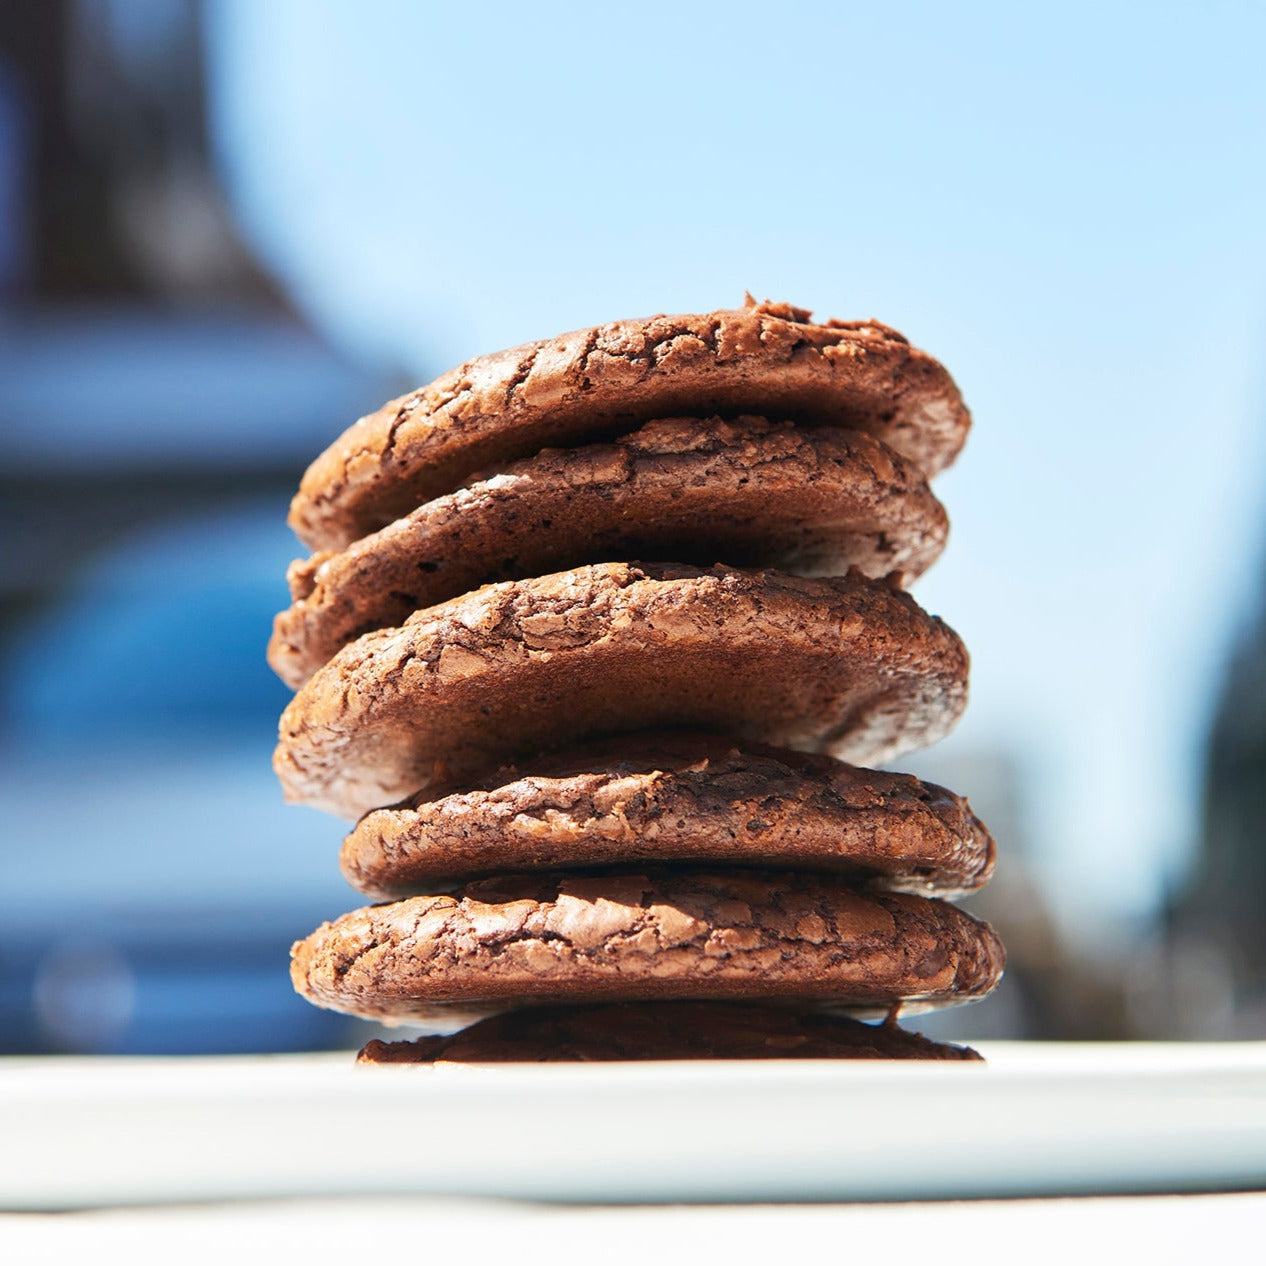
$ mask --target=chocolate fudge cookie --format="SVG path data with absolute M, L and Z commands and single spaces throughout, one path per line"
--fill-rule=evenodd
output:
M 699 864 L 744 864 L 833 870 L 887 889 L 951 896 L 983 886 L 993 870 L 994 841 L 962 797 L 908 775 L 862 769 L 835 760 L 697 733 L 668 732 L 622 736 L 506 768 L 462 791 L 438 788 L 398 806 L 372 812 L 360 821 L 342 846 L 342 869 L 351 884 L 375 898 L 394 898 L 458 878 L 512 870 L 688 861 Z
M 443 766 L 459 779 L 535 751 L 596 735 L 662 726 L 708 729 L 746 739 L 828 751 L 857 763 L 880 763 L 901 751 L 932 743 L 952 729 L 966 702 L 967 654 L 955 633 L 902 592 L 866 578 L 804 579 L 777 572 L 611 563 L 494 586 L 413 615 L 401 628 L 373 631 L 346 647 L 310 679 L 282 715 L 274 765 L 288 798 L 352 818 L 426 789 Z
M 932 476 L 953 461 L 965 438 L 971 418 L 945 368 L 895 331 L 875 322 L 812 322 L 809 312 L 784 304 L 750 302 L 744 309 L 700 315 L 662 316 L 609 323 L 475 359 L 355 423 L 310 466 L 291 505 L 290 523 L 311 548 L 337 549 L 464 485 L 473 472 L 525 457 L 542 449 L 627 431 L 651 419 L 681 415 L 756 415 L 868 431 Z
M 373 629 L 400 624 L 411 614 L 491 582 L 535 576 L 589 563 L 648 558 L 707 565 L 773 566 L 802 575 L 843 574 L 852 566 L 875 578 L 897 571 L 914 578 L 936 559 L 945 541 L 948 520 L 917 468 L 868 435 L 831 428 L 810 429 L 748 417 L 731 422 L 714 419 L 663 419 L 610 443 L 542 452 L 431 502 L 339 553 L 322 552 L 293 564 L 288 575 L 294 604 L 278 616 L 269 650 L 270 663 L 295 689 L 347 642 Z
M 758 871 L 709 872 L 684 869 L 626 873 L 517 875 L 477 881 L 449 895 L 422 896 L 352 912 L 324 926 L 292 950 L 292 978 L 298 991 L 318 1005 L 370 1018 L 452 1029 L 481 1016 L 524 1005 L 656 1000 L 811 1001 L 847 1008 L 860 1016 L 883 1014 L 897 1002 L 914 1011 L 984 996 L 1003 972 L 1003 949 L 990 928 L 947 903 L 906 894 L 860 893 L 832 876 Z
M 737 1003 L 634 1003 L 530 1008 L 491 1017 L 453 1035 L 397 1042 L 370 1041 L 358 1055 L 359 1064 L 517 1063 L 724 1059 L 832 1059 L 980 1061 L 980 1056 L 970 1048 L 937 1042 L 890 1024 L 875 1025 L 828 1013 Z

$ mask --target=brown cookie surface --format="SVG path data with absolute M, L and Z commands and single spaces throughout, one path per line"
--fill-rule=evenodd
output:
M 398 1042 L 370 1041 L 358 1055 L 358 1064 L 511 1063 L 637 1061 L 715 1059 L 903 1059 L 981 1061 L 971 1048 L 936 1042 L 892 1024 L 870 1024 L 828 1013 L 737 1003 L 679 1003 L 637 1003 L 529 1008 L 491 1017 L 457 1033 Z
M 862 769 L 828 758 L 752 744 L 737 746 L 721 736 L 680 732 L 620 736 L 502 769 L 473 788 L 444 794 L 442 788 L 364 817 L 344 842 L 341 860 L 347 881 L 372 897 L 391 899 L 446 881 L 511 870 L 677 862 L 778 866 L 838 871 L 885 888 L 946 896 L 976 889 L 988 880 L 994 865 L 994 841 L 962 797 L 908 775 Z
M 541 452 L 447 496 L 431 501 L 339 553 L 322 552 L 292 565 L 289 574 L 293 605 L 276 619 L 268 656 L 276 672 L 295 689 L 348 642 L 372 629 L 401 624 L 415 611 L 459 596 L 486 583 L 533 576 L 596 562 L 662 557 L 699 565 L 773 566 L 802 575 L 843 574 L 852 566 L 875 578 L 898 570 L 914 578 L 938 557 L 947 533 L 947 516 L 916 467 L 867 434 L 746 418 L 729 422 L 714 418 L 660 420 L 612 443 Z
M 274 766 L 288 797 L 352 819 L 428 788 L 441 765 L 460 778 L 536 751 L 600 734 L 668 726 L 705 729 L 756 741 L 823 750 L 856 763 L 882 763 L 898 752 L 934 742 L 949 731 L 966 704 L 967 654 L 955 633 L 902 592 L 861 577 L 806 579 L 775 572 L 663 565 L 602 564 L 524 581 L 498 584 L 414 615 L 401 628 L 373 631 L 343 649 L 308 681 L 282 715 Z
M 310 466 L 291 505 L 290 523 L 302 540 L 315 549 L 337 549 L 462 486 L 474 471 L 591 437 L 626 431 L 655 417 L 752 414 L 867 431 L 932 475 L 950 463 L 962 446 L 971 418 L 945 368 L 890 329 L 874 322 L 812 322 L 809 312 L 784 304 L 766 303 L 703 315 L 665 316 L 614 322 L 477 358 L 355 423 Z
M 418 897 L 358 910 L 325 925 L 292 949 L 292 978 L 297 990 L 317 1005 L 391 1023 L 420 1024 L 443 1032 L 489 1014 L 523 1005 L 657 1000 L 808 1001 L 845 1007 L 860 1015 L 882 1015 L 897 1002 L 913 1011 L 983 996 L 998 982 L 1005 961 L 1001 945 L 990 928 L 947 903 L 907 894 L 858 892 L 834 876 L 762 871 L 709 872 L 683 869 L 625 873 L 516 875 L 478 881 L 450 894 Z

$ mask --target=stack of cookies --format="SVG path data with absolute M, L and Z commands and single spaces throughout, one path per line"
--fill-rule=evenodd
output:
M 316 552 L 290 568 L 293 605 L 276 619 L 269 661 L 298 693 L 282 717 L 275 766 L 288 797 L 357 821 L 341 852 L 347 880 L 378 902 L 327 924 L 293 949 L 295 987 L 319 1006 L 445 1035 L 366 1047 L 363 1060 L 856 1056 L 972 1057 L 896 1028 L 895 1014 L 983 997 L 1000 978 L 1004 953 L 992 930 L 944 900 L 980 887 L 993 869 L 993 840 L 960 797 L 907 775 L 868 768 L 946 735 L 965 706 L 968 658 L 958 637 L 903 590 L 942 550 L 948 520 L 926 481 L 956 457 L 970 420 L 949 374 L 894 331 L 874 323 L 814 322 L 803 309 L 749 301 L 742 310 L 618 322 L 477 359 L 356 423 L 309 467 L 292 506 L 291 525 Z

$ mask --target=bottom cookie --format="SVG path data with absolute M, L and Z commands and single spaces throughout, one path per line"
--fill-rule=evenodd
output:
M 724 1003 L 630 1003 L 609 1005 L 530 1008 L 486 1019 L 454 1035 L 396 1042 L 370 1041 L 358 1055 L 357 1064 L 511 1063 L 771 1059 L 902 1059 L 979 1061 L 981 1057 L 970 1048 L 936 1042 L 891 1024 L 868 1024 L 842 1016 L 777 1007 Z

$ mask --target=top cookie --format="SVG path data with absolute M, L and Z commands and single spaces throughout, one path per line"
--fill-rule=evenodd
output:
M 553 447 L 628 429 L 653 418 L 681 414 L 760 414 L 869 432 L 931 476 L 952 462 L 965 439 L 971 418 L 951 377 L 937 361 L 912 346 L 899 333 L 874 322 L 812 322 L 807 311 L 783 304 L 749 302 L 744 309 L 614 322 L 477 358 L 355 423 L 309 466 L 292 503 L 289 524 L 313 548 L 338 549 L 462 485 L 473 472 Z

